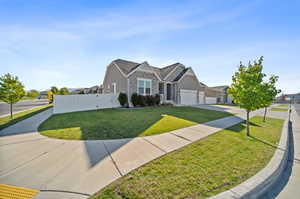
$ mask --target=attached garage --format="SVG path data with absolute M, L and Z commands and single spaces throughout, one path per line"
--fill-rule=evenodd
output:
M 216 104 L 217 102 L 217 98 L 215 97 L 207 97 L 205 98 L 206 104 Z
M 205 97 L 205 93 L 202 91 L 200 91 L 199 94 L 199 104 L 205 104 L 205 99 L 204 101 Z
M 193 105 L 198 104 L 197 95 L 197 90 L 188 90 L 180 89 L 180 94 L 181 104 L 186 105 Z

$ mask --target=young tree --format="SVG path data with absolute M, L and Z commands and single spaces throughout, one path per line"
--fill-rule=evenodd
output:
M 261 107 L 264 108 L 264 116 L 263 120 L 265 123 L 266 119 L 267 109 L 272 103 L 275 98 L 281 91 L 275 87 L 276 82 L 277 82 L 279 77 L 277 76 L 272 75 L 269 79 L 268 82 L 264 82 L 262 86 L 262 98 Z
M 13 105 L 23 98 L 25 94 L 24 86 L 23 85 L 19 80 L 17 76 L 15 77 L 8 73 L 1 77 L 0 78 L 0 99 L 5 102 L 9 104 L 10 104 L 10 114 L 11 120 L 13 117 L 13 111 L 12 109 Z
M 57 87 L 53 86 L 52 86 L 50 90 L 51 90 L 52 94 L 58 94 L 59 91 Z
M 65 87 L 64 87 L 60 89 L 59 92 L 60 95 L 69 95 L 70 94 L 69 90 Z
M 49 102 L 49 104 L 53 103 L 53 92 L 52 91 L 48 91 L 47 93 L 47 97 Z
M 246 110 L 247 116 L 247 136 L 250 136 L 249 121 L 249 116 L 250 112 L 261 108 L 262 83 L 265 76 L 262 72 L 263 66 L 262 67 L 263 57 L 260 57 L 258 61 L 255 60 L 253 63 L 249 62 L 248 66 L 243 65 L 241 61 L 238 70 L 232 78 L 231 88 L 228 89 L 228 92 L 233 99 L 236 104 L 239 104 L 240 107 Z

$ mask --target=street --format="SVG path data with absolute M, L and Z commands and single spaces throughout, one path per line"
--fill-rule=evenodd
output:
M 24 100 L 20 101 L 17 103 L 13 105 L 13 112 L 17 112 L 26 110 L 31 109 L 35 107 L 36 107 L 48 104 L 48 100 L 47 99 L 43 99 L 39 100 L 40 99 L 36 99 L 34 100 Z M 4 102 L 0 102 L 0 117 L 6 115 L 10 114 L 10 105 Z
M 299 117 L 300 117 L 300 104 L 295 104 L 293 105 Z

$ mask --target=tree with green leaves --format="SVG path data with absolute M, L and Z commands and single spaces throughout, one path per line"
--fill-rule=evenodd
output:
M 9 104 L 10 104 L 10 114 L 11 120 L 13 117 L 13 112 L 12 107 L 13 109 L 13 104 L 15 104 L 24 97 L 25 93 L 24 87 L 22 83 L 19 80 L 17 76 L 15 76 L 15 77 L 8 73 L 0 77 L 0 99 L 5 102 Z
M 47 92 L 47 96 L 49 103 L 49 104 L 53 103 L 53 92 L 51 90 Z
M 38 97 L 40 93 L 36 90 L 33 89 L 31 90 L 27 92 L 26 91 L 26 96 L 30 98 L 37 98 Z
M 277 76 L 272 75 L 266 83 L 265 81 L 262 85 L 262 89 L 261 93 L 262 93 L 261 97 L 262 99 L 261 103 L 261 107 L 264 108 L 264 116 L 263 120 L 265 123 L 266 119 L 267 109 L 273 102 L 273 101 L 277 95 L 282 91 L 278 89 L 277 89 L 275 85 L 278 80 L 279 77 Z
M 261 108 L 262 100 L 262 94 L 263 96 L 262 87 L 263 79 L 266 75 L 262 72 L 263 66 L 262 67 L 263 57 L 260 57 L 256 62 L 256 59 L 253 63 L 249 62 L 248 66 L 245 66 L 241 61 L 238 70 L 234 75 L 233 74 L 231 87 L 228 90 L 228 92 L 236 104 L 239 104 L 240 107 L 246 110 L 247 118 L 246 124 L 247 126 L 247 136 L 250 136 L 249 122 L 249 118 L 250 112 Z
M 70 94 L 69 90 L 65 87 L 64 87 L 60 89 L 59 92 L 60 95 L 69 95 Z
M 52 94 L 58 94 L 59 91 L 57 87 L 53 86 L 52 86 L 50 90 L 51 90 Z

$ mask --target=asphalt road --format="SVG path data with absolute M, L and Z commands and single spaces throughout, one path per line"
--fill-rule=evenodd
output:
M 13 112 L 17 112 L 26 110 L 34 108 L 40 106 L 48 104 L 48 100 L 46 99 L 40 99 L 42 100 L 37 99 L 35 100 L 24 100 L 20 101 L 17 103 L 13 105 Z M 0 102 L 0 116 L 4 116 L 5 115 L 10 114 L 10 105 L 4 102 Z
M 300 117 L 300 104 L 295 104 L 293 105 L 299 117 Z

